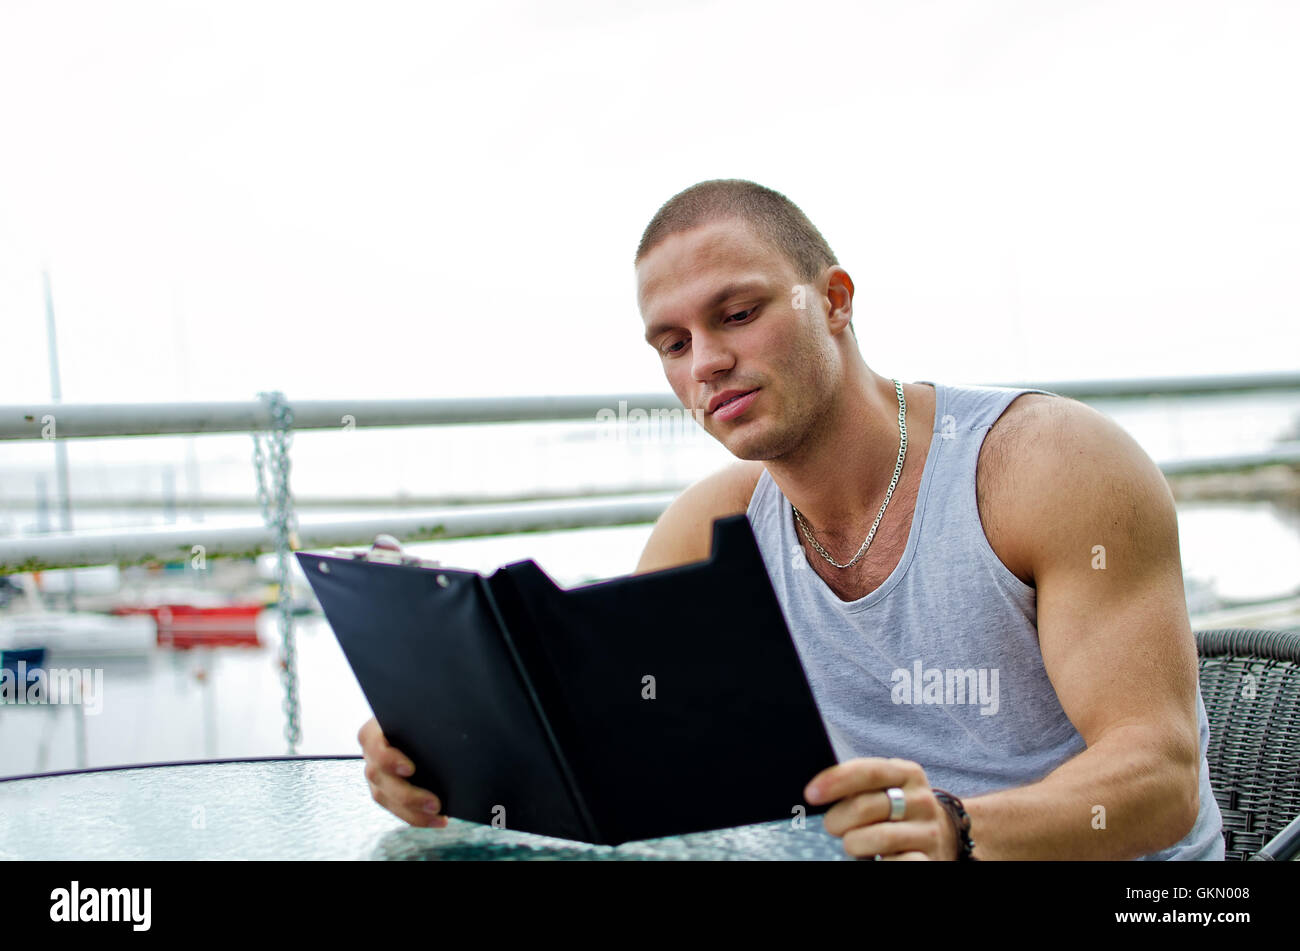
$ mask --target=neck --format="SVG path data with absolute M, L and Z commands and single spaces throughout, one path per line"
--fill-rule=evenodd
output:
M 869 527 L 876 517 L 895 472 L 900 444 L 898 397 L 892 380 L 879 376 L 862 364 L 797 450 L 765 463 L 775 483 L 823 539 L 855 538 L 859 544 L 862 525 Z M 919 418 L 913 393 L 907 392 L 908 451 L 903 473 L 911 472 L 918 440 L 913 426 Z

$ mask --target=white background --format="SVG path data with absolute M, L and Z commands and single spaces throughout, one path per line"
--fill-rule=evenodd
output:
M 642 229 L 664 199 L 703 178 L 746 177 L 783 191 L 812 217 L 856 282 L 855 323 L 872 369 L 908 378 L 980 383 L 1294 368 L 1300 349 L 1300 122 L 1300 4 L 1254 0 L 826 2 L 432 3 L 2 2 L 0 20 L 0 403 L 43 402 L 49 395 L 40 269 L 51 268 L 66 401 L 249 399 L 260 389 L 282 388 L 291 398 L 453 396 L 666 390 L 657 358 L 641 339 L 631 260 Z

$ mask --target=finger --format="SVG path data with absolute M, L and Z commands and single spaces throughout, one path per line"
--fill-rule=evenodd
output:
M 418 787 L 391 775 L 380 773 L 379 778 L 370 784 L 372 799 L 388 811 L 413 826 L 445 828 L 448 822 L 447 817 L 440 814 L 441 805 L 436 795 L 428 790 Z
M 446 826 L 446 817 L 440 815 L 442 807 L 439 797 L 431 791 L 414 785 L 396 774 L 383 768 L 378 761 L 368 758 L 364 772 L 370 786 L 372 798 L 383 807 L 410 824 L 424 826 Z
M 847 854 L 860 858 L 870 858 L 875 855 L 889 856 L 918 851 L 924 853 L 937 847 L 938 837 L 932 824 L 910 823 L 879 823 L 850 830 L 843 835 L 842 844 Z
M 372 719 L 363 725 L 359 737 L 367 764 L 373 764 L 377 770 L 393 774 L 403 778 L 412 776 L 415 771 L 415 764 L 410 758 L 388 743 L 376 720 Z
M 407 757 L 390 745 L 379 760 L 385 770 L 403 778 L 408 778 L 415 773 L 415 764 Z
M 874 790 L 846 797 L 833 805 L 823 816 L 823 827 L 832 835 L 840 836 L 852 828 L 875 823 L 889 821 L 892 804 L 885 790 Z M 932 820 L 941 813 L 938 802 L 929 788 L 899 787 L 903 789 L 904 797 L 903 819 L 894 821 L 925 821 Z
M 365 775 L 371 789 L 372 798 L 383 807 L 413 825 L 444 827 L 447 819 L 439 815 L 442 807 L 439 798 L 430 791 L 407 782 L 402 776 L 414 773 L 414 763 L 386 740 L 375 717 L 362 725 L 358 735 L 365 755 Z
M 368 751 L 370 747 L 383 739 L 382 731 L 378 723 L 376 718 L 372 717 L 363 724 L 358 733 L 357 739 L 364 753 Z
M 906 789 L 910 787 L 922 787 L 926 785 L 924 770 L 915 762 L 899 759 L 867 758 L 856 758 L 826 769 L 811 781 L 805 791 L 805 797 L 810 804 L 815 804 L 834 801 L 856 793 L 879 790 L 894 786 Z
M 389 744 L 376 718 L 371 717 L 359 730 L 358 737 L 364 756 L 368 762 L 375 761 L 387 768 L 395 767 L 398 763 L 389 763 L 388 760 L 394 752 L 399 757 L 406 759 Z M 415 764 L 411 763 L 412 771 Z
M 895 855 L 885 855 L 881 856 L 881 861 L 929 861 L 930 857 L 923 852 L 915 851 L 911 851 Z
M 396 551 L 401 551 L 401 543 L 392 535 L 385 533 L 377 534 L 372 544 L 372 548 L 381 548 Z

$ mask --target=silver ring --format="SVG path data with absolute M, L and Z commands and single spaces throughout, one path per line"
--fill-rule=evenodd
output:
M 890 802 L 890 809 L 888 820 L 894 822 L 902 820 L 904 817 L 906 806 L 904 791 L 898 787 L 891 787 L 885 790 Z

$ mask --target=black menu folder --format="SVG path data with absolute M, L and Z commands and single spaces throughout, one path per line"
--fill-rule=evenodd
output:
M 714 521 L 711 557 L 703 562 L 563 589 L 530 559 L 505 565 L 489 577 L 471 571 L 389 564 L 302 552 L 296 554 L 388 741 L 416 763 L 411 782 L 438 794 L 449 817 L 604 845 L 773 820 L 825 811 L 803 801 L 806 783 L 836 759 L 746 516 L 741 514 Z

